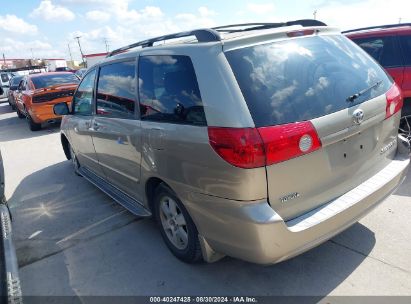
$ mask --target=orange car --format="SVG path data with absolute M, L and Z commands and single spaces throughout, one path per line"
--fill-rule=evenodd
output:
M 43 123 L 51 123 L 60 121 L 62 116 L 56 116 L 53 111 L 53 105 L 61 102 L 65 102 L 70 106 L 73 94 L 79 82 L 78 77 L 69 72 L 56 72 L 52 73 L 44 73 L 25 76 L 21 81 L 18 88 L 16 96 L 16 109 L 18 117 L 22 118 L 26 117 L 29 124 L 30 130 L 35 131 L 40 130 Z

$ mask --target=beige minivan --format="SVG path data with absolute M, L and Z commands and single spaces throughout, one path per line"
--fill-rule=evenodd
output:
M 288 259 L 321 243 L 352 225 L 390 195 L 404 180 L 409 164 L 409 142 L 397 133 L 403 100 L 399 89 L 377 63 L 361 49 L 335 29 L 313 20 L 275 24 L 246 24 L 198 30 L 146 40 L 114 51 L 102 62 L 88 70 L 74 95 L 71 109 L 64 102 L 54 106 L 55 113 L 64 116 L 61 127 L 61 140 L 67 158 L 72 160 L 75 171 L 136 215 L 144 217 L 152 216 L 157 220 L 165 242 L 174 255 L 187 262 L 205 261 L 213 262 L 226 255 L 260 264 L 272 264 Z

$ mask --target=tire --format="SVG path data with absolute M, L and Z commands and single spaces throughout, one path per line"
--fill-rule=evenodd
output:
M 68 148 L 70 153 L 70 159 L 72 163 L 75 175 L 82 176 L 80 173 L 79 168 L 80 170 L 80 165 L 77 158 L 75 153 L 73 149 L 70 144 L 68 144 Z
M 30 130 L 33 131 L 37 131 L 41 130 L 41 124 L 37 123 L 34 122 L 31 117 L 29 113 L 27 113 L 27 119 L 29 126 Z
M 25 115 L 22 113 L 21 112 L 17 107 L 16 110 L 18 118 L 22 119 L 25 118 Z
M 202 261 L 202 256 L 201 249 L 198 237 L 198 232 L 195 225 L 187 211 L 181 202 L 172 190 L 163 184 L 161 184 L 157 187 L 154 202 L 154 209 L 155 215 L 162 237 L 170 251 L 179 259 L 187 263 L 194 263 Z

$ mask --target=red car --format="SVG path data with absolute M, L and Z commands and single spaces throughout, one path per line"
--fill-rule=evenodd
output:
M 385 25 L 365 28 L 355 29 L 343 32 L 343 33 L 361 47 L 383 66 L 401 88 L 404 98 L 404 105 L 402 111 L 402 116 L 406 116 L 411 115 L 411 24 L 396 24 L 392 25 Z

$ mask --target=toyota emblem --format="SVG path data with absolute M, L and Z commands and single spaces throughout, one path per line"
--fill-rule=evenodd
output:
M 362 123 L 364 118 L 364 114 L 363 110 L 359 109 L 358 109 L 353 112 L 353 120 L 354 124 L 358 125 Z

